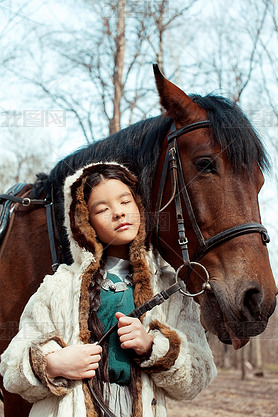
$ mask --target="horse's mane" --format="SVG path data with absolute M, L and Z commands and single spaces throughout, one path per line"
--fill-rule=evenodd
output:
M 62 189 L 65 178 L 73 173 L 79 168 L 92 162 L 107 161 L 114 161 L 124 164 L 138 177 L 140 186 L 139 190 L 146 210 L 150 211 L 152 185 L 160 154 L 161 144 L 171 126 L 172 119 L 164 116 L 159 116 L 154 118 L 147 119 L 130 126 L 102 140 L 95 142 L 76 151 L 57 163 L 48 176 L 39 175 L 37 181 L 34 185 L 34 189 L 37 194 L 43 190 L 47 195 L 53 190 L 57 225 L 62 244 L 65 262 L 71 263 L 66 234 L 63 227 L 64 219 L 63 197 Z M 247 118 L 238 106 L 228 99 L 210 94 L 203 97 L 199 95 L 191 95 L 192 100 L 207 111 L 214 135 L 213 140 L 219 143 L 220 147 L 227 152 L 233 170 L 238 171 L 244 168 L 251 171 L 255 162 L 263 169 L 270 167 L 263 145 L 256 132 Z
M 54 194 L 54 198 L 57 226 L 63 249 L 64 258 L 67 263 L 71 262 L 66 234 L 63 227 L 64 221 L 64 214 L 63 195 L 62 191 L 65 178 L 73 173 L 78 169 L 92 162 L 107 161 L 114 161 L 125 165 L 138 177 L 139 187 L 139 192 L 147 212 L 150 208 L 152 183 L 159 159 L 161 145 L 172 123 L 172 119 L 161 116 L 147 119 L 130 126 L 102 140 L 93 143 L 76 151 L 57 163 L 57 165 L 53 168 L 44 184 L 44 192 L 49 195 L 52 187 Z
M 172 122 L 170 118 L 160 116 L 142 121 L 128 127 L 102 140 L 95 142 L 76 151 L 59 162 L 50 173 L 48 179 L 48 187 L 52 186 L 56 189 L 61 189 L 66 177 L 72 174 L 78 169 L 92 162 L 109 161 L 114 161 L 123 164 L 129 168 L 139 179 L 140 191 L 145 206 L 149 208 L 151 188 L 160 153 L 161 144 Z
M 234 171 L 239 171 L 245 169 L 252 170 L 256 162 L 263 171 L 269 169 L 270 165 L 266 152 L 257 132 L 240 107 L 230 100 L 221 96 L 210 94 L 203 97 L 199 95 L 190 95 L 191 99 L 208 112 L 209 119 L 214 133 L 215 139 L 219 144 L 222 150 L 225 150 Z

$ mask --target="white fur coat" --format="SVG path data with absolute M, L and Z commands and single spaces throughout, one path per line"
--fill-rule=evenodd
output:
M 6 389 L 11 392 L 18 393 L 27 400 L 34 403 L 30 416 L 39 417 L 63 417 L 71 415 L 81 417 L 86 417 L 85 401 L 81 382 L 77 381 L 68 387 L 64 383 L 59 387 L 41 384 L 34 374 L 29 361 L 29 350 L 33 343 L 40 345 L 42 356 L 62 348 L 56 340 L 52 339 L 52 335 L 58 335 L 67 345 L 79 343 L 78 309 L 81 283 L 80 276 L 90 261 L 89 257 L 85 257 L 83 264 L 69 266 L 61 265 L 55 276 L 47 276 L 37 292 L 30 300 L 25 309 L 20 322 L 20 331 L 1 357 L 1 373 L 4 377 L 4 384 Z M 216 371 L 211 352 L 207 343 L 204 331 L 199 322 L 198 306 L 191 299 L 183 297 L 180 293 L 176 293 L 169 300 L 147 313 L 143 321 L 144 326 L 148 329 L 151 322 L 157 320 L 176 332 L 181 342 L 179 353 L 173 366 L 168 370 L 156 373 L 149 374 L 143 371 L 148 367 L 154 365 L 169 352 L 169 339 L 156 329 L 150 331 L 155 334 L 153 352 L 149 359 L 141 364 L 142 372 L 142 397 L 143 417 L 166 416 L 165 401 L 165 394 L 177 400 L 193 399 L 215 377 Z M 155 294 L 173 283 L 174 272 L 168 265 L 158 266 L 151 252 L 146 258 L 152 270 L 152 284 Z

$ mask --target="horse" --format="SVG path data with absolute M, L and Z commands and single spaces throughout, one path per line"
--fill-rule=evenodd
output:
M 183 265 L 187 265 L 186 282 L 186 294 L 192 295 L 200 307 L 201 323 L 206 330 L 216 335 L 224 343 L 232 344 L 236 350 L 245 345 L 251 337 L 259 334 L 264 330 L 276 304 L 276 287 L 269 260 L 266 244 L 268 240 L 267 230 L 261 225 L 258 194 L 264 182 L 263 171 L 268 168 L 269 162 L 261 141 L 247 118 L 239 107 L 223 97 L 210 94 L 206 96 L 188 95 L 170 81 L 154 65 L 154 73 L 161 104 L 166 111 L 162 115 L 141 121 L 110 136 L 76 151 L 57 163 L 48 176 L 39 174 L 36 182 L 26 187 L 19 195 L 30 198 L 51 199 L 56 219 L 57 230 L 55 242 L 64 263 L 72 262 L 63 225 L 63 202 L 61 190 L 66 176 L 88 163 L 102 161 L 114 161 L 124 164 L 139 178 L 140 190 L 147 217 L 147 236 L 146 245 L 154 245 L 166 261 L 183 274 Z M 45 274 L 51 273 L 51 252 L 49 247 L 45 207 L 16 204 L 13 209 L 9 230 L 2 245 L 0 263 L 1 293 L 0 314 L 2 333 L 0 348 L 2 352 L 17 331 L 19 318 L 28 299 L 40 284 Z M 19 409 L 22 416 L 27 416 L 30 407 L 19 397 L 5 391 L 1 380 L 5 403 L 5 417 L 18 415 Z M 204 287 L 203 282 L 209 280 Z

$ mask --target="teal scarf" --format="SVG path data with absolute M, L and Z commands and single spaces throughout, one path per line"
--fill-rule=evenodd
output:
M 118 321 L 115 317 L 115 312 L 121 312 L 126 315 L 128 315 L 135 308 L 133 298 L 133 289 L 131 285 L 128 285 L 126 290 L 117 292 L 110 289 L 106 290 L 102 289 L 100 295 L 101 303 L 99 308 L 97 314 L 102 326 L 104 333 L 105 333 Z M 120 345 L 119 336 L 115 330 L 111 335 L 108 342 L 108 365 L 110 382 L 116 383 L 120 385 L 127 385 L 130 381 L 130 366 L 131 360 L 130 351 L 122 349 Z M 107 279 L 110 279 L 113 283 L 122 282 L 118 276 L 114 274 L 107 273 Z

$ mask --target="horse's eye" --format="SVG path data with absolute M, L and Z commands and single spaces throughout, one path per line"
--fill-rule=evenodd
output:
M 211 159 L 207 158 L 203 158 L 195 161 L 194 164 L 197 170 L 204 173 L 216 173 L 217 171 L 215 163 L 215 161 Z

